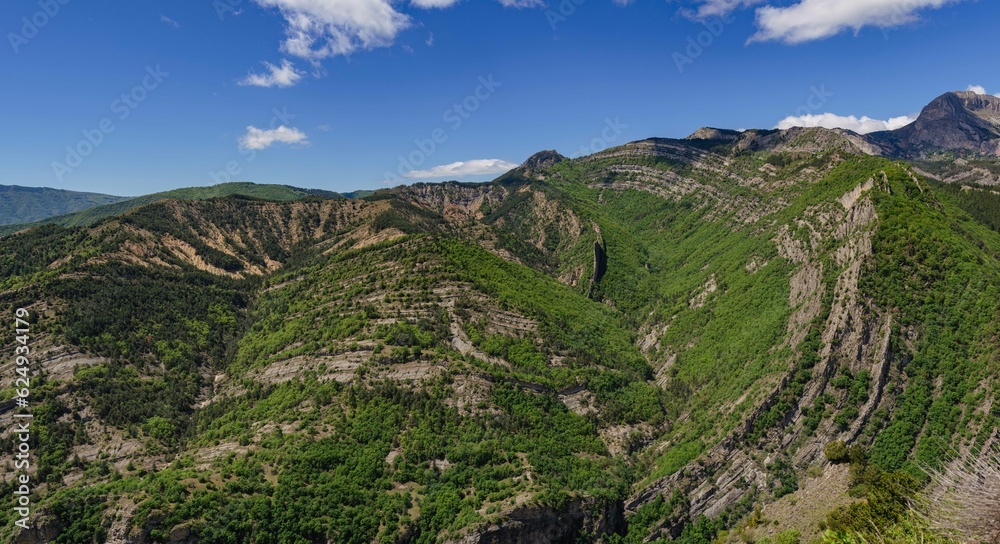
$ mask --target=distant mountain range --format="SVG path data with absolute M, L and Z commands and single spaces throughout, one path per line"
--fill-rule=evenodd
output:
M 924 107 L 914 122 L 895 130 L 876 132 L 863 135 L 844 129 L 823 129 L 833 134 L 839 134 L 853 152 L 895 158 L 921 161 L 948 160 L 958 157 L 971 158 L 987 158 L 1000 156 L 1000 97 L 969 92 L 948 92 L 938 97 Z M 758 130 L 738 131 L 706 127 L 695 132 L 687 139 L 696 139 L 741 142 L 740 146 L 747 149 L 766 147 L 771 141 L 784 140 L 809 129 L 802 127 L 795 127 L 785 130 Z
M 968 183 L 989 186 L 1000 186 L 1000 97 L 969 92 L 948 92 L 936 98 L 925 107 L 914 122 L 898 129 L 862 135 L 849 130 L 799 127 L 782 130 L 756 130 L 739 131 L 705 127 L 688 136 L 687 141 L 703 141 L 700 145 L 709 147 L 728 146 L 743 152 L 764 150 L 805 152 L 838 149 L 853 154 L 877 156 L 908 161 L 922 174 L 941 181 Z
M 340 193 L 315 189 L 304 189 L 283 185 L 257 184 L 246 182 L 235 182 L 205 187 L 183 188 L 131 198 L 56 190 L 19 187 L 0 187 L 0 195 L 4 196 L 0 204 L 0 235 L 9 234 L 37 224 L 57 224 L 64 227 L 89 226 L 105 218 L 118 215 L 141 206 L 168 199 L 189 200 L 204 200 L 213 198 L 234 197 L 254 198 L 275 201 L 293 201 L 311 197 L 328 198 L 345 198 Z M 363 196 L 366 192 L 350 193 L 348 197 Z
M 0 225 L 35 222 L 51 217 L 70 213 L 97 206 L 117 203 L 127 199 L 119 196 L 45 188 L 0 185 Z

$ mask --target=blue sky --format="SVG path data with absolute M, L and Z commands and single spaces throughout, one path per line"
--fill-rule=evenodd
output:
M 684 137 L 699 127 L 770 128 L 792 115 L 786 124 L 826 123 L 866 130 L 900 124 L 940 93 L 976 85 L 1000 93 L 996 32 L 1000 4 L 983 0 L 839 0 L 758 0 L 636 1 L 588 0 L 420 0 L 165 0 L 85 2 L 81 0 L 7 0 L 0 5 L 4 43 L 0 45 L 0 112 L 6 128 L 0 132 L 0 183 L 133 195 L 231 180 L 286 184 L 340 191 L 441 179 L 486 180 L 541 149 L 554 149 L 571 156 L 651 136 Z

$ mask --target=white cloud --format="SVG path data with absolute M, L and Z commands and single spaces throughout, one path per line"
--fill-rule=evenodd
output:
M 308 144 L 307 134 L 296 128 L 292 128 L 282 125 L 277 128 L 264 130 L 248 125 L 246 134 L 240 138 L 239 144 L 242 149 L 257 150 L 263 150 L 277 143 L 292 144 Z
M 775 128 L 786 129 L 793 127 L 816 127 L 848 129 L 861 134 L 886 130 L 894 130 L 914 122 L 917 116 L 903 116 L 891 118 L 887 120 L 872 119 L 866 116 L 859 117 L 853 116 L 842 116 L 830 113 L 810 114 L 800 116 L 790 116 L 779 121 Z
M 411 4 L 418 7 L 426 9 L 439 8 L 446 8 L 458 3 L 459 0 L 411 0 Z
M 285 38 L 280 49 L 289 55 L 305 59 L 317 64 L 324 59 L 336 56 L 347 56 L 357 51 L 391 46 L 402 31 L 412 26 L 411 18 L 396 9 L 401 3 L 395 0 L 254 0 L 260 7 L 277 9 L 285 20 Z M 439 9 L 448 8 L 457 4 L 462 0 L 410 0 L 409 5 L 423 9 Z M 544 0 L 498 0 L 506 7 L 522 8 L 544 6 Z
M 301 79 L 302 73 L 295 69 L 294 65 L 286 59 L 282 59 L 280 67 L 266 61 L 262 61 L 269 73 L 260 74 L 252 72 L 245 78 L 237 83 L 240 85 L 247 86 L 272 87 L 291 87 L 298 83 Z
M 281 49 L 288 54 L 315 62 L 337 55 L 348 55 L 359 49 L 369 49 L 391 45 L 399 32 L 410 26 L 409 17 L 395 10 L 389 0 L 254 0 L 260 6 L 278 9 L 286 21 L 286 37 Z
M 498 0 L 504 7 L 521 9 L 524 8 L 528 8 L 543 7 L 545 4 L 544 0 Z
M 891 28 L 913 23 L 919 20 L 919 14 L 922 10 L 938 8 L 964 0 L 792 0 L 780 2 L 773 0 L 687 0 L 694 8 L 682 8 L 681 13 L 691 18 L 700 20 L 715 17 L 723 17 L 738 9 L 766 3 L 755 11 L 758 30 L 748 41 L 779 41 L 789 44 L 795 44 L 827 38 L 848 30 L 856 32 L 865 27 Z
M 891 28 L 917 21 L 919 11 L 926 9 L 934 9 L 962 0 L 801 0 L 794 5 L 778 7 L 767 5 L 756 10 L 758 32 L 751 37 L 750 41 L 779 41 L 789 44 L 795 44 L 827 38 L 848 30 L 859 31 L 862 27 L 872 26 L 882 28 Z
M 971 85 L 965 90 L 977 93 L 977 94 L 986 95 L 991 94 L 987 92 L 984 86 L 978 85 Z M 1000 93 L 999 93 L 992 95 L 1000 98 Z
M 764 0 L 702 0 L 699 5 L 695 10 L 685 9 L 681 11 L 687 16 L 696 19 L 703 19 L 724 16 L 739 8 L 745 7 L 762 2 Z
M 407 178 L 423 179 L 428 178 L 454 178 L 475 175 L 501 174 L 519 166 L 510 162 L 498 159 L 480 159 L 478 160 L 461 161 L 424 170 L 415 170 L 403 175 Z

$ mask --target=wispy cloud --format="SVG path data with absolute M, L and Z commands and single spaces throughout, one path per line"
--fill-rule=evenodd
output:
M 846 31 L 857 32 L 866 27 L 886 29 L 912 24 L 920 19 L 921 11 L 936 9 L 964 0 L 799 0 L 788 2 L 776 2 L 772 0 L 687 0 L 689 6 L 681 9 L 682 14 L 695 19 L 703 19 L 726 16 L 736 10 L 760 5 L 755 12 L 757 31 L 750 37 L 749 42 L 777 41 L 788 44 L 796 44 L 828 38 Z
M 180 24 L 176 21 L 165 15 L 160 12 L 160 21 L 165 24 L 169 25 L 175 28 L 180 28 Z
M 415 6 L 426 9 L 451 7 L 459 2 L 459 0 L 411 0 L 411 3 Z
M 926 9 L 936 9 L 960 0 L 814 0 L 802 0 L 797 4 L 779 7 L 769 5 L 759 8 L 756 12 L 757 31 L 749 41 L 778 41 L 789 44 L 795 44 L 827 38 L 845 31 L 859 32 L 863 27 L 891 28 L 913 23 L 919 20 L 919 13 Z
M 681 12 L 689 17 L 699 19 L 705 19 L 713 17 L 719 17 L 727 15 L 734 10 L 763 2 L 765 0 L 700 0 L 694 9 L 684 8 Z
M 545 4 L 544 0 L 498 0 L 505 7 L 522 9 L 527 8 L 543 7 Z
M 347 56 L 357 51 L 392 46 L 400 32 L 412 26 L 411 17 L 396 9 L 401 4 L 392 0 L 253 0 L 261 7 L 277 9 L 285 21 L 285 38 L 280 48 L 288 55 L 308 60 L 316 65 L 324 59 L 336 56 Z M 444 9 L 456 5 L 461 0 L 410 0 L 409 6 L 422 9 Z M 504 6 L 515 8 L 539 7 L 544 5 L 543 0 L 499 0 Z
M 799 116 L 789 116 L 778 122 L 775 128 L 784 129 L 795 127 L 809 127 L 838 128 L 850 130 L 862 134 L 880 131 L 897 129 L 914 122 L 917 116 L 901 116 L 884 120 L 874 119 L 866 116 L 858 117 L 853 115 L 843 116 L 830 113 L 821 114 L 810 114 Z
M 240 138 L 239 144 L 241 148 L 251 150 L 262 150 L 279 143 L 286 144 L 296 144 L 303 145 L 308 143 L 307 135 L 302 131 L 296 128 L 292 128 L 282 125 L 274 129 L 262 129 L 252 126 L 248 126 L 246 134 Z
M 415 170 L 405 174 L 404 177 L 417 179 L 440 178 L 455 178 L 476 175 L 488 175 L 504 173 L 518 166 L 517 164 L 499 159 L 480 159 L 476 160 L 461 161 L 435 167 L 425 170 Z
M 301 79 L 302 73 L 295 69 L 294 65 L 288 59 L 283 59 L 280 66 L 264 61 L 263 63 L 268 72 L 260 73 L 252 72 L 245 78 L 237 83 L 244 86 L 275 87 L 291 87 L 298 83 Z

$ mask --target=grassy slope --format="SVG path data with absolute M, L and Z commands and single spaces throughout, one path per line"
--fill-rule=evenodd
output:
M 654 361 L 666 359 L 668 354 L 678 355 L 670 371 L 667 419 L 682 419 L 664 438 L 675 444 L 655 461 L 651 479 L 677 470 L 730 430 L 765 391 L 759 384 L 773 383 L 764 378 L 785 375 L 792 353 L 788 348 L 776 349 L 785 333 L 791 265 L 778 256 L 771 240 L 778 228 L 811 204 L 834 200 L 870 174 L 873 163 L 849 163 L 815 183 L 782 195 L 792 200 L 791 208 L 761 222 L 768 227 L 756 229 L 734 229 L 725 219 L 707 220 L 705 209 L 699 209 L 688 199 L 671 202 L 640 191 L 611 192 L 588 188 L 580 183 L 567 182 L 560 187 L 583 201 L 601 227 L 609 246 L 609 271 L 601 286 L 601 295 L 614 302 L 634 329 L 646 322 L 669 325 L 661 339 L 661 352 L 651 355 Z M 719 287 L 704 306 L 692 307 L 691 298 L 702 290 L 711 276 Z M 586 172 L 570 171 L 563 174 L 570 180 L 586 177 Z M 746 266 L 752 261 L 768 264 L 751 273 Z M 722 186 L 726 190 L 740 196 L 747 188 Z

